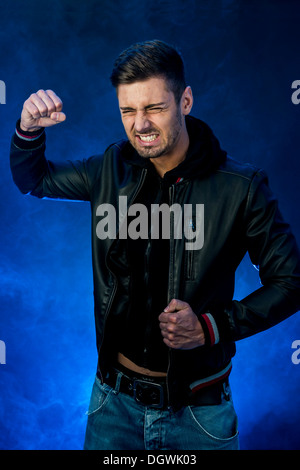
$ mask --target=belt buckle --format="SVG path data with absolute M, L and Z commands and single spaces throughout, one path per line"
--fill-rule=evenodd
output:
M 146 406 L 151 406 L 154 408 L 162 408 L 164 404 L 164 390 L 162 385 L 142 380 L 137 379 L 133 381 L 133 396 L 136 401 Z M 139 390 L 146 390 L 146 386 L 148 390 L 152 388 L 159 391 L 159 403 L 148 403 L 144 401 L 138 396 L 139 394 Z

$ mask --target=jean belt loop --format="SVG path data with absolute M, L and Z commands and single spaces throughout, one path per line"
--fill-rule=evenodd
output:
M 121 380 L 123 375 L 123 373 L 122 372 L 118 372 L 116 380 L 115 388 L 114 389 L 116 393 L 119 393 Z
M 230 401 L 230 389 L 228 381 L 225 381 L 223 384 L 223 389 L 224 397 L 226 401 Z

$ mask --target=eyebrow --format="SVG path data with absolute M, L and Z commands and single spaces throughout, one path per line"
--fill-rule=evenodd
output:
M 156 107 L 163 106 L 161 105 L 166 105 L 166 103 L 164 102 L 158 102 L 160 103 L 156 103 L 150 104 L 144 107 L 144 110 L 150 109 Z M 129 111 L 135 110 L 134 108 L 130 107 L 120 107 L 121 110 L 124 111 L 128 110 Z

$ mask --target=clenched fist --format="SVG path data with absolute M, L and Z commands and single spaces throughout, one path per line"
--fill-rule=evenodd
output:
M 164 342 L 168 347 L 176 349 L 192 349 L 204 345 L 205 340 L 204 332 L 198 319 L 188 303 L 182 301 L 177 299 L 172 299 L 169 304 L 159 316 L 160 327 Z
M 20 128 L 25 131 L 35 131 L 43 127 L 49 127 L 64 121 L 66 119 L 66 115 L 62 112 L 63 104 L 60 98 L 51 90 L 40 90 L 36 93 L 34 93 L 25 101 L 21 115 Z

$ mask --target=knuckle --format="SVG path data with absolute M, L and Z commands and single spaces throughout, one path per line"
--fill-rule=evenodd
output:
M 46 93 L 54 103 L 55 106 L 62 106 L 62 102 L 60 98 L 56 95 L 54 91 L 50 89 L 48 89 L 47 88 Z

